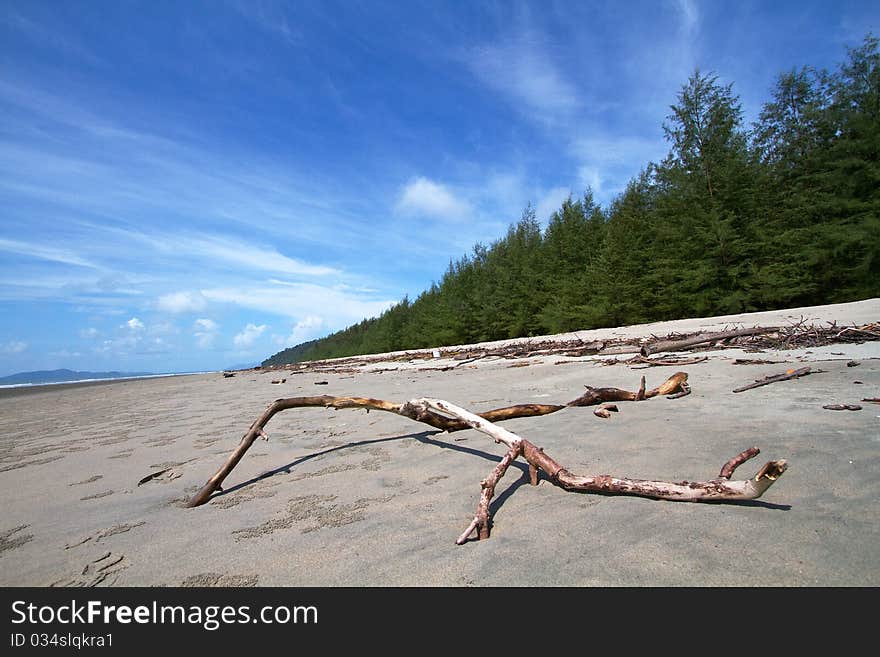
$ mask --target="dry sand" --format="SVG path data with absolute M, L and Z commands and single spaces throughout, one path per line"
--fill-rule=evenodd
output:
M 521 368 L 504 359 L 484 359 L 446 371 L 428 370 L 439 362 L 390 363 L 348 374 L 288 373 L 284 385 L 271 385 L 280 373 L 243 372 L 230 379 L 217 374 L 0 391 L 0 488 L 4 507 L 0 524 L 0 585 L 175 586 L 179 585 L 382 586 L 759 586 L 880 585 L 880 405 L 859 401 L 880 395 L 880 341 L 868 343 L 744 355 L 775 362 L 758 365 L 733 365 L 741 350 L 712 351 L 708 361 L 680 368 L 658 367 L 637 371 L 624 364 L 604 365 L 599 358 L 533 357 Z M 276 397 L 320 394 L 372 396 L 397 401 L 423 396 L 441 397 L 475 411 L 524 402 L 563 403 L 581 394 L 584 385 L 636 388 L 642 374 L 655 386 L 679 368 L 688 372 L 693 395 L 621 404 L 612 419 L 596 418 L 590 408 L 570 408 L 549 416 L 508 421 L 505 426 L 539 445 L 573 472 L 673 480 L 712 479 L 725 461 L 752 444 L 763 454 L 741 467 L 734 478 L 751 477 L 765 460 L 787 458 L 790 470 L 758 501 L 739 504 L 694 504 L 566 492 L 545 481 L 532 488 L 523 463 L 513 466 L 496 490 L 492 538 L 456 547 L 454 541 L 473 516 L 481 482 L 505 451 L 482 434 L 470 430 L 446 435 L 390 413 L 305 408 L 280 414 L 268 425 L 269 442 L 258 441 L 225 482 L 226 491 L 204 506 L 188 510 L 182 504 L 217 469 L 256 416 Z M 616 335 L 629 337 L 800 321 L 859 325 L 880 320 L 880 298 L 858 303 L 576 333 L 584 341 Z M 733 388 L 805 363 L 824 372 L 735 394 Z M 828 403 L 862 404 L 860 411 L 824 411 Z M 167 468 L 164 474 L 139 486 L 141 477 Z

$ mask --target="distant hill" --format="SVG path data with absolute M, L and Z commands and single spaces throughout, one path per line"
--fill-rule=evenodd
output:
M 59 370 L 24 372 L 15 374 L 0 378 L 0 385 L 31 384 L 57 383 L 90 379 L 107 379 L 124 378 L 153 375 L 151 372 L 120 372 L 116 371 L 104 372 L 74 371 L 67 369 L 57 369 Z

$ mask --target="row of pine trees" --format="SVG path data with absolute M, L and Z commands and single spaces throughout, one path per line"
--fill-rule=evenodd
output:
M 671 319 L 850 301 L 880 295 L 880 56 L 877 39 L 869 34 L 834 72 L 801 68 L 780 75 L 755 124 L 746 127 L 737 95 L 714 75 L 695 72 L 681 89 L 663 127 L 671 148 L 665 160 L 648 165 L 606 209 L 596 205 L 589 189 L 582 198 L 565 200 L 543 231 L 531 207 L 491 246 L 476 245 L 471 253 L 452 262 L 440 280 L 413 300 L 406 298 L 382 314 L 323 338 L 282 351 L 263 363 L 269 365 L 324 358 L 537 335 Z

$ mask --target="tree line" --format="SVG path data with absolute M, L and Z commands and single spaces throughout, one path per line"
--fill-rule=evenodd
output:
M 413 300 L 406 298 L 380 315 L 324 337 L 279 352 L 262 364 L 273 365 L 324 358 L 476 342 L 673 319 L 852 301 L 877 296 L 880 289 L 880 60 L 877 38 L 869 34 L 835 71 L 796 68 L 778 76 L 757 120 L 746 127 L 738 96 L 714 74 L 697 71 L 682 86 L 663 126 L 670 153 L 659 163 L 650 162 L 605 209 L 597 205 L 589 188 L 582 197 L 565 199 L 543 230 L 530 205 L 501 239 L 450 262 L 441 279 Z

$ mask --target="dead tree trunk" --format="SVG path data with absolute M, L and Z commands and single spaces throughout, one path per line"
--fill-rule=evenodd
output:
M 701 334 L 693 337 L 676 340 L 664 340 L 642 345 L 640 352 L 642 356 L 646 357 L 653 353 L 677 351 L 683 350 L 704 343 L 736 337 L 740 337 L 767 333 L 779 330 L 778 328 L 768 327 L 762 328 L 757 326 L 756 328 L 742 329 L 728 331 L 715 333 Z

